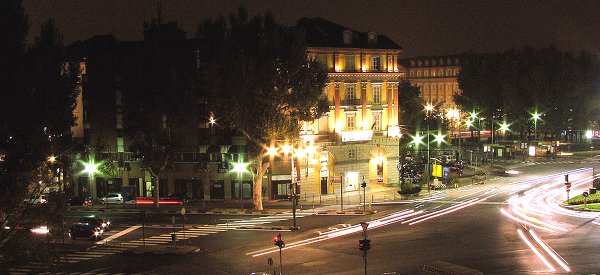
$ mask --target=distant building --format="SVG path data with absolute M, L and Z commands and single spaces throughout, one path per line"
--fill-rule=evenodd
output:
M 454 93 L 460 92 L 457 79 L 460 69 L 460 55 L 451 55 L 449 56 L 427 56 L 405 59 L 401 59 L 400 62 L 406 69 L 406 78 L 414 85 L 420 87 L 422 97 L 425 102 L 440 106 L 445 109 L 454 108 L 456 107 L 453 97 Z
M 402 48 L 387 36 L 373 32 L 359 32 L 321 18 L 299 19 L 297 26 L 305 30 L 309 58 L 316 60 L 324 65 L 328 72 L 328 82 L 323 92 L 327 97 L 329 104 L 329 113 L 316 121 L 303 123 L 301 136 L 305 144 L 313 144 L 316 148 L 316 152 L 303 156 L 304 161 L 299 162 L 299 173 L 300 193 L 306 195 L 339 193 L 340 186 L 337 182 L 343 177 L 343 189 L 348 190 L 358 190 L 364 177 L 369 189 L 374 185 L 390 185 L 399 183 L 397 166 L 398 154 L 399 112 L 398 81 L 405 76 L 397 61 Z

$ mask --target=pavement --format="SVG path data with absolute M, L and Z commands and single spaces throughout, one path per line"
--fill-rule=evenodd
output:
M 313 212 L 319 215 L 366 215 L 374 213 L 370 208 L 370 203 L 381 203 L 399 201 L 409 199 L 396 193 L 400 189 L 396 186 L 384 186 L 380 184 L 370 184 L 367 189 L 366 194 L 361 194 L 363 190 L 344 192 L 344 210 L 340 210 L 340 193 L 323 195 L 315 194 L 300 194 L 297 212 Z M 238 200 L 230 200 L 220 202 L 193 202 L 188 205 L 180 206 L 162 206 L 155 208 L 150 205 L 94 205 L 90 207 L 72 207 L 72 210 L 104 212 L 127 212 L 140 213 L 145 211 L 149 213 L 180 214 L 181 208 L 186 207 L 186 214 L 252 215 L 268 215 L 292 213 L 292 204 L 290 200 L 263 200 L 263 211 L 248 209 L 251 205 L 250 200 L 243 201 L 243 210 Z M 473 184 L 482 184 L 506 170 L 514 169 L 524 165 L 530 165 L 543 162 L 570 161 L 580 161 L 585 159 L 570 156 L 551 159 L 544 157 L 528 157 L 524 162 L 522 158 L 488 160 L 488 164 L 475 166 L 469 165 L 464 168 L 462 176 L 456 179 L 456 184 L 446 188 L 457 188 Z M 424 186 L 423 191 L 419 194 L 411 195 L 410 200 L 428 194 L 424 192 L 428 186 Z M 364 197 L 370 210 L 362 211 L 362 201 Z

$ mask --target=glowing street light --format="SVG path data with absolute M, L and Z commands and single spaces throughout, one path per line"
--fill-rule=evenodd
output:
M 441 134 L 443 133 L 439 133 L 435 135 L 435 137 L 434 141 L 437 142 L 438 146 L 441 145 L 441 144 L 446 142 L 444 138 L 445 138 L 445 135 Z
M 235 163 L 233 163 L 233 167 L 232 172 L 237 172 L 238 176 L 237 177 L 239 181 L 239 192 L 241 208 L 243 211 L 243 202 L 242 198 L 243 192 L 243 188 L 242 173 L 248 172 L 247 167 L 250 164 L 239 161 Z
M 503 133 L 503 134 L 507 131 L 509 131 L 509 124 L 506 123 L 506 121 L 504 121 L 501 126 L 500 129 Z
M 94 174 L 99 172 L 98 168 L 100 165 L 100 163 L 96 163 L 92 160 L 91 160 L 88 162 L 84 163 L 84 168 L 82 172 L 83 173 L 87 173 L 91 178 Z
M 593 149 L 592 145 L 593 131 L 591 130 L 587 130 L 585 134 L 585 136 L 589 139 L 590 145 L 590 157 L 592 157 L 592 149 Z
M 270 146 L 272 147 L 267 148 L 267 152 L 272 159 L 276 154 L 277 156 L 277 150 L 274 146 Z
M 413 138 L 413 141 L 412 141 L 416 146 L 417 147 L 421 144 L 423 144 L 423 136 L 419 136 L 421 135 L 417 133 Z
M 534 139 L 537 139 L 537 121 L 541 119 L 541 114 L 537 112 L 537 110 L 532 114 L 532 118 L 534 121 Z

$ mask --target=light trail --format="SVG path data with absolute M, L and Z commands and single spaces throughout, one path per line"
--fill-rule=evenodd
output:
M 538 257 L 551 271 L 555 272 L 556 270 L 550 263 L 540 252 L 526 237 L 520 228 L 516 230 L 521 238 Z
M 539 238 L 533 230 L 530 229 L 528 230 L 530 234 L 534 239 L 546 252 L 548 254 L 567 272 L 571 271 L 567 264 L 565 260 L 561 257 L 552 249 L 544 242 Z
M 351 234 L 357 233 L 362 231 L 362 228 L 359 224 L 347 227 L 333 230 L 328 232 L 320 233 L 322 235 L 292 243 L 282 248 L 282 250 L 286 250 L 311 244 Z M 394 223 L 406 218 L 423 213 L 423 210 L 415 211 L 411 209 L 399 212 L 380 218 L 369 221 L 369 226 L 368 230 L 370 230 Z M 254 257 L 262 256 L 268 254 L 278 252 L 279 248 L 269 248 L 247 253 L 245 254 Z
M 448 208 L 434 213 L 438 213 L 436 214 L 428 217 L 422 218 L 424 217 L 419 217 L 418 220 L 409 223 L 409 225 L 412 225 L 420 223 L 437 217 L 455 212 L 462 209 L 476 204 L 485 200 L 485 198 L 481 199 L 476 199 L 476 200 L 466 204 L 464 204 L 458 207 L 448 210 Z

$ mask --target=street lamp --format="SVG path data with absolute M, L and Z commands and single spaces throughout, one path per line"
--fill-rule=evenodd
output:
M 234 163 L 233 164 L 233 171 L 236 172 L 237 172 L 237 177 L 239 181 L 239 191 L 241 208 L 243 211 L 243 203 L 242 199 L 243 189 L 242 173 L 247 172 L 247 169 L 248 163 L 241 162 L 239 159 L 238 162 Z
M 532 118 L 534 121 L 534 139 L 537 140 L 537 120 L 539 120 L 541 116 L 542 115 L 538 113 L 537 110 L 532 114 Z
M 592 149 L 593 149 L 592 145 L 593 131 L 591 130 L 587 130 L 585 134 L 588 139 L 589 139 L 590 145 L 590 157 L 592 157 Z
M 458 155 L 457 160 L 460 160 L 461 152 L 461 143 L 462 135 L 460 127 L 460 112 L 458 109 L 454 108 L 449 110 L 448 109 L 447 118 L 455 123 L 453 123 L 454 125 L 456 131 L 457 129 L 457 133 L 456 138 L 458 138 Z
M 434 108 L 434 106 L 430 103 L 428 103 L 425 107 L 426 114 L 427 134 L 427 165 L 425 170 L 426 174 L 426 180 L 429 191 L 429 187 L 430 173 L 429 169 L 430 163 L 430 123 L 429 121 L 430 117 L 430 112 L 432 115 Z

